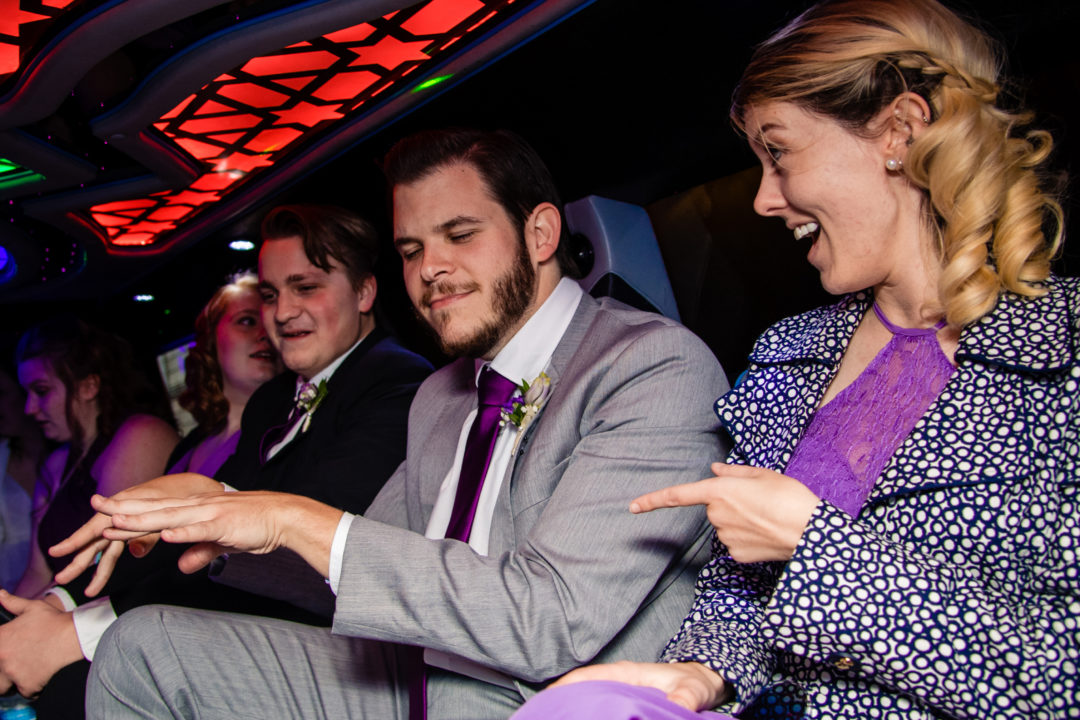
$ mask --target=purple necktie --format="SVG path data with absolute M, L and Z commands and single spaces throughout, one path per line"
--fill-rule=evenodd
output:
M 513 396 L 517 388 L 516 384 L 500 375 L 489 367 L 485 365 L 478 380 L 478 410 L 468 435 L 453 508 L 445 538 L 468 541 L 485 477 L 487 473 L 500 427 L 501 414 Z M 411 672 L 409 720 L 426 720 L 426 671 L 424 667 L 422 648 L 417 648 L 417 652 L 411 657 L 415 666 Z
M 501 414 L 512 397 L 517 387 L 513 382 L 500 375 L 486 365 L 478 378 L 478 410 L 468 435 L 453 508 L 445 537 L 468 542 L 478 502 L 500 427 Z

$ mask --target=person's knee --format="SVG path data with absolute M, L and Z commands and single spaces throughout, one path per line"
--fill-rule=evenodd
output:
M 96 678 L 106 677 L 112 669 L 119 665 L 123 665 L 122 673 L 129 674 L 133 654 L 141 654 L 141 648 L 160 646 L 164 632 L 162 620 L 162 609 L 154 606 L 147 606 L 134 609 L 122 615 L 108 628 L 99 641 L 93 660 L 91 670 L 91 682 Z

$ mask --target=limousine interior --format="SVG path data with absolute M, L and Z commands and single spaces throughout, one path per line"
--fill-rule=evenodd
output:
M 54 312 L 72 311 L 119 332 L 152 358 L 187 340 L 198 308 L 231 271 L 254 265 L 258 220 L 275 203 L 323 201 L 359 210 L 390 235 L 379 159 L 396 139 L 415 129 L 452 125 L 511 128 L 527 138 L 548 162 L 570 207 L 570 227 L 589 242 L 598 288 L 676 316 L 708 342 L 732 377 L 744 366 L 753 338 L 770 323 L 826 299 L 804 254 L 779 222 L 756 219 L 750 207 L 760 170 L 726 118 L 732 87 L 755 42 L 809 4 L 801 0 L 423 0 L 4 0 L 0 29 L 0 297 L 8 335 Z M 1011 94 L 1025 99 L 1058 140 L 1055 171 L 1079 167 L 1080 67 L 1072 43 L 1080 24 L 1080 7 L 1052 1 L 963 0 L 951 4 L 979 19 L 1006 45 L 1018 81 Z M 434 355 L 415 327 L 399 277 L 399 263 L 387 240 L 378 271 L 383 310 L 406 341 Z M 1058 272 L 1076 275 L 1080 262 L 1075 249 L 1060 258 Z

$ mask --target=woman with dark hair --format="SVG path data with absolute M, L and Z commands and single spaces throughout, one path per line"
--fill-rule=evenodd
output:
M 735 93 L 732 115 L 764 167 L 754 209 L 784 220 L 839 303 L 776 324 L 757 342 L 743 381 L 717 402 L 717 413 L 733 439 L 733 451 L 711 478 L 633 500 L 631 511 L 704 504 L 717 536 L 712 560 L 701 571 L 695 605 L 657 664 L 625 663 L 577 669 L 527 705 L 514 718 L 717 718 L 710 708 L 748 718 L 1074 718 L 1080 705 L 1080 510 L 1080 281 L 1052 276 L 1049 264 L 1061 241 L 1061 211 L 1038 174 L 1052 143 L 1046 132 L 1024 131 L 1031 115 L 1000 106 L 999 56 L 987 37 L 934 0 L 839 0 L 815 5 L 758 48 Z
M 137 409 L 152 396 L 146 384 L 134 370 L 130 349 L 123 340 L 67 315 L 49 320 L 25 332 L 17 347 L 18 379 L 27 394 L 25 413 L 38 423 L 46 438 L 61 444 L 48 458 L 33 500 L 33 537 L 29 567 L 17 587 L 15 594 L 34 597 L 49 586 L 55 572 L 67 565 L 66 559 L 48 557 L 46 549 L 71 533 L 94 514 L 88 500 L 96 492 L 112 493 L 159 475 L 177 439 L 175 431 L 166 421 Z

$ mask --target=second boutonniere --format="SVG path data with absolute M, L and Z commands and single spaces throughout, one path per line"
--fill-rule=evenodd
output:
M 307 382 L 301 389 L 297 397 L 297 406 L 305 415 L 300 431 L 302 433 L 306 432 L 310 424 L 312 415 L 328 394 L 327 379 L 322 379 L 317 386 Z
M 538 414 L 550 394 L 551 382 L 547 374 L 543 372 L 530 383 L 523 379 L 518 388 L 521 396 L 513 398 L 501 412 L 500 425 L 504 426 L 508 423 L 512 424 L 519 429 L 519 439 Z

